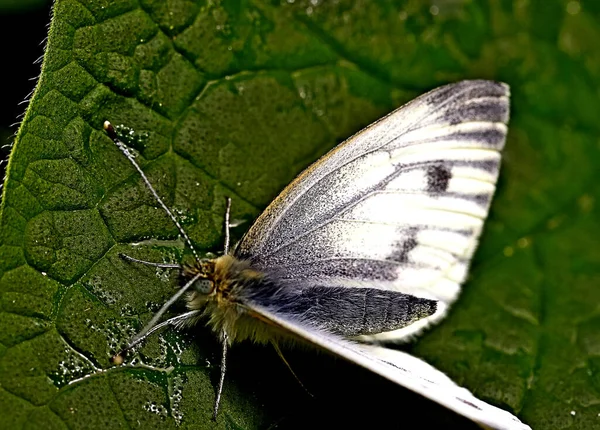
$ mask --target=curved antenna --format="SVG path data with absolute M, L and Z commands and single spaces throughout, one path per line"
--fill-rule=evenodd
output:
M 132 337 L 126 346 L 119 353 L 114 356 L 114 361 L 118 363 L 122 362 L 122 358 L 124 354 L 151 334 L 168 323 L 177 321 L 186 316 L 191 316 L 190 312 L 185 313 L 174 318 L 168 320 L 160 324 L 157 324 L 158 321 L 171 305 L 175 303 L 202 275 L 202 273 L 198 273 L 174 294 L 160 309 L 145 326 L 142 330 Z
M 224 246 L 224 255 L 228 255 L 229 251 L 230 243 L 230 219 L 231 201 L 231 197 L 226 197 L 226 207 L 224 221 L 224 231 L 225 235 Z
M 119 253 L 118 256 L 124 260 L 136 263 L 159 268 L 172 269 L 181 269 L 181 265 L 178 264 L 160 263 L 151 262 L 134 258 L 122 253 Z
M 128 159 L 132 164 L 141 176 L 147 187 L 151 192 L 156 200 L 177 227 L 180 233 L 190 248 L 194 256 L 199 263 L 201 261 L 189 237 L 179 222 L 162 200 L 151 184 L 141 168 L 135 160 L 133 156 L 129 151 L 126 145 L 119 139 L 113 126 L 109 121 L 105 121 L 103 125 L 104 129 L 108 135 Z
M 142 338 L 137 342 L 140 342 L 162 328 L 169 325 L 176 325 L 187 319 L 201 314 L 203 310 L 192 310 L 176 316 L 169 319 L 161 323 L 156 325 L 149 330 L 148 331 L 143 338 Z M 128 350 L 127 346 L 118 353 L 111 358 L 111 361 L 115 364 L 119 365 L 123 363 L 125 354 Z
M 203 310 L 192 310 L 176 316 L 169 319 L 161 323 L 154 326 L 146 332 L 144 336 L 139 339 L 135 344 L 129 345 L 114 356 L 112 358 L 113 363 L 118 364 L 122 364 L 124 356 L 129 349 L 145 339 L 157 331 L 166 326 L 171 325 L 176 325 L 180 323 L 185 320 L 201 314 Z

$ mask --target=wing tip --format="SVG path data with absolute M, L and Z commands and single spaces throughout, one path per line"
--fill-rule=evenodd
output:
M 464 80 L 439 87 L 425 94 L 424 99 L 425 103 L 439 112 L 437 119 L 454 124 L 475 121 L 508 123 L 510 118 L 510 88 L 508 84 L 498 81 L 478 79 L 476 80 Z
M 455 85 L 464 87 L 473 86 L 481 86 L 487 88 L 496 92 L 498 92 L 498 96 L 503 96 L 510 97 L 510 85 L 506 83 L 500 81 L 484 79 L 475 79 L 471 80 L 467 79 L 454 83 L 449 84 L 446 86 L 453 86 Z

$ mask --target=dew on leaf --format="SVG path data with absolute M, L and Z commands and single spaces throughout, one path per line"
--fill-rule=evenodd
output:
M 172 416 L 178 425 L 180 425 L 183 419 L 184 415 L 181 409 L 181 402 L 183 397 L 184 379 L 181 375 L 177 375 L 172 378 L 172 387 L 170 395 L 170 399 L 171 411 Z
M 59 389 L 73 381 L 80 379 L 96 372 L 97 370 L 89 361 L 83 358 L 69 348 L 64 348 L 65 358 L 57 363 L 57 368 L 53 371 L 49 372 L 48 376 Z

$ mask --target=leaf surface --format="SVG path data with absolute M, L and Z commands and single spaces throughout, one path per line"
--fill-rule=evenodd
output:
M 124 366 L 114 367 L 108 359 L 177 288 L 177 273 L 123 263 L 118 252 L 149 260 L 176 262 L 186 257 L 182 241 L 133 169 L 101 129 L 105 119 L 119 126 L 146 173 L 201 250 L 219 252 L 225 195 L 233 197 L 233 218 L 245 221 L 234 233 L 238 239 L 251 222 L 297 173 L 333 146 L 392 109 L 435 86 L 469 77 L 506 81 L 512 88 L 512 120 L 498 192 L 465 289 L 446 321 L 405 348 L 433 364 L 481 398 L 515 413 L 535 429 L 589 429 L 600 424 L 600 289 L 600 265 L 598 196 L 600 78 L 600 8 L 593 2 L 424 2 L 315 1 L 57 0 L 42 73 L 11 155 L 0 215 L 0 406 L 2 427 L 85 428 L 304 428 L 310 425 L 380 425 L 417 419 L 431 425 L 473 426 L 469 422 L 420 397 L 329 356 L 308 351 L 285 352 L 287 360 L 314 398 L 300 387 L 273 351 L 250 344 L 232 348 L 221 413 L 217 423 L 210 421 L 220 348 L 209 330 L 199 326 L 181 333 L 170 329 L 148 340 Z

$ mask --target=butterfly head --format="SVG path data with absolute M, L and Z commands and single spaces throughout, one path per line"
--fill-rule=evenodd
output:
M 230 342 L 239 337 L 238 322 L 243 318 L 247 311 L 244 305 L 243 296 L 248 295 L 248 289 L 254 290 L 260 288 L 265 278 L 264 274 L 252 268 L 248 261 L 240 260 L 230 255 L 225 255 L 211 260 L 202 260 L 184 268 L 183 275 L 187 280 L 194 280 L 186 296 L 186 306 L 191 312 L 200 311 L 207 319 L 208 324 L 215 333 L 221 333 L 224 329 L 228 334 Z
M 199 309 L 208 302 L 215 302 L 220 305 L 227 305 L 234 302 L 238 292 L 249 283 L 260 281 L 263 278 L 261 273 L 252 269 L 248 262 L 237 259 L 230 255 L 225 255 L 214 259 L 206 260 L 201 260 L 190 266 L 185 266 L 183 272 L 183 276 L 188 279 L 196 279 L 190 289 L 190 293 L 187 298 L 187 305 L 189 309 Z
M 187 280 L 194 280 L 189 291 L 193 295 L 199 295 L 208 297 L 216 294 L 216 290 L 215 264 L 218 259 L 205 259 L 197 261 L 190 265 L 184 265 L 182 276 Z

